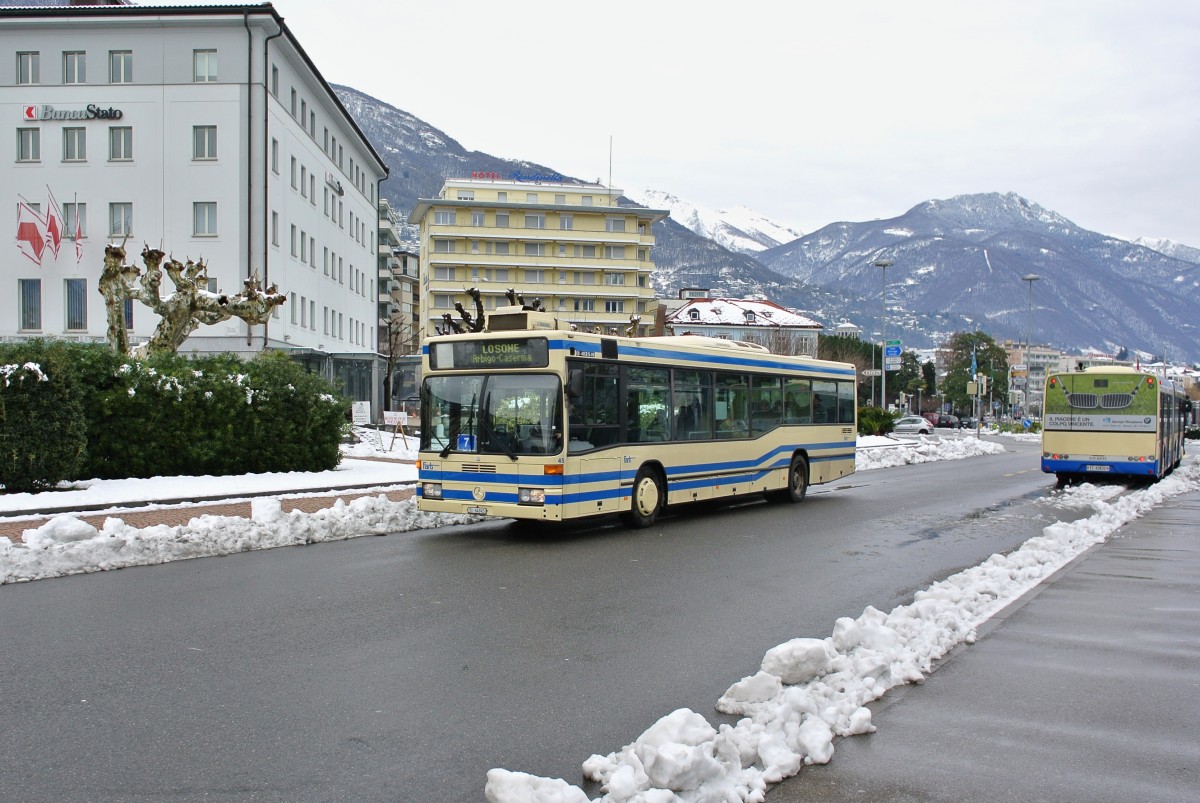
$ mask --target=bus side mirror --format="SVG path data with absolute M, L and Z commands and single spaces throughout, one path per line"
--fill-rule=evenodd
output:
M 568 396 L 572 398 L 579 398 L 583 394 L 584 374 L 582 369 L 577 368 L 569 369 L 566 391 Z

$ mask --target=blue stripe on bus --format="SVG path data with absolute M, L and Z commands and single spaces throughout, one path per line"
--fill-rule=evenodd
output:
M 708 484 L 728 484 L 740 477 L 754 481 L 790 465 L 795 447 L 789 445 L 771 451 L 758 459 L 705 463 L 667 468 L 667 484 L 672 491 L 685 487 L 696 487 L 695 483 Z M 423 467 L 418 478 L 422 481 L 439 481 L 443 483 L 470 483 L 481 486 L 536 486 L 562 490 L 564 486 L 600 483 L 630 483 L 637 469 L 631 466 L 617 471 L 593 472 L 572 475 L 569 479 L 557 474 L 534 475 L 509 473 L 483 474 L 471 472 L 429 471 Z M 809 449 L 840 449 L 833 454 L 819 455 L 809 454 L 809 463 L 854 459 L 854 449 L 845 449 L 845 443 L 811 444 Z
M 729 354 L 703 355 L 663 348 L 654 348 L 646 346 L 633 346 L 622 343 L 619 347 L 619 354 L 624 355 L 652 358 L 668 358 L 686 362 L 703 363 L 727 366 L 739 366 L 793 371 L 804 371 L 831 376 L 852 377 L 856 375 L 855 368 L 839 368 L 783 362 L 765 357 L 752 357 L 745 354 Z M 602 353 L 600 344 L 566 339 L 547 340 L 550 350 L 572 351 L 578 355 L 594 355 Z M 421 345 L 421 354 L 426 356 L 430 353 L 428 343 Z
M 835 376 L 855 376 L 855 368 L 835 368 L 805 364 L 799 365 L 772 359 L 769 354 L 764 357 L 752 357 L 746 354 L 733 353 L 729 354 L 694 354 L 682 351 L 644 346 L 633 346 L 621 343 L 619 349 L 620 355 L 653 358 L 665 358 L 688 362 L 706 363 L 719 365 L 779 369 L 791 372 L 804 371 Z M 552 349 L 566 350 L 573 349 L 576 354 L 598 354 L 601 350 L 599 344 L 586 343 L 570 340 L 549 341 Z

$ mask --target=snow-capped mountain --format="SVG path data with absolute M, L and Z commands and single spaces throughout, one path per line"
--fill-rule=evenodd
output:
M 879 259 L 893 260 L 886 271 L 889 312 L 903 321 L 906 311 L 930 313 L 951 309 L 998 338 L 1020 339 L 1030 329 L 1034 341 L 1072 349 L 1092 348 L 1111 353 L 1122 347 L 1200 360 L 1200 329 L 1194 313 L 1200 303 L 1200 266 L 1139 245 L 1082 229 L 1068 219 L 1012 193 L 987 193 L 923 202 L 899 217 L 880 221 L 832 224 L 796 241 L 759 254 L 758 259 L 776 271 L 810 285 L 850 289 L 880 300 L 882 273 L 874 264 Z M 1021 278 L 1029 274 L 1040 277 L 1031 286 Z
M 731 251 L 752 256 L 762 251 L 800 238 L 803 233 L 776 222 L 744 206 L 736 206 L 728 210 L 715 210 L 692 203 L 668 192 L 649 189 L 627 190 L 625 195 L 645 207 L 670 210 L 671 218 L 696 234 L 713 241 Z
M 1200 264 L 1200 249 L 1177 243 L 1169 239 L 1155 238 L 1138 238 L 1132 241 L 1136 245 L 1140 245 L 1176 259 Z

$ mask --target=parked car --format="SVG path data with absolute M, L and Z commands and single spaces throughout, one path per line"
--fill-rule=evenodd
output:
M 965 416 L 960 419 L 960 427 L 965 428 L 976 429 L 979 424 L 979 419 L 973 416 Z
M 937 422 L 936 423 L 936 427 L 941 428 L 959 428 L 960 424 L 960 419 L 956 416 L 948 414 L 940 414 Z
M 895 422 L 893 428 L 893 432 L 900 434 L 913 434 L 928 435 L 933 429 L 933 425 L 925 417 L 914 415 L 902 417 Z

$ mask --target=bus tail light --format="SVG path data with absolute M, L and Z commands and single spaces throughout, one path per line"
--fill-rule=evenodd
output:
M 422 496 L 426 499 L 442 499 L 443 496 L 441 483 L 426 482 L 422 484 Z
M 518 489 L 518 503 L 522 505 L 545 505 L 545 490 L 541 488 L 525 488 L 523 487 Z
M 564 468 L 563 464 L 548 464 L 543 467 L 544 471 L 544 475 L 556 475 L 560 476 L 564 474 Z

